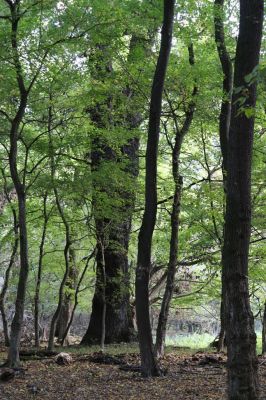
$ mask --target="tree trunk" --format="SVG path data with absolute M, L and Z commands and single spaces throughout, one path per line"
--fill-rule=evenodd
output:
M 40 333 L 39 310 L 39 306 L 40 290 L 42 275 L 43 258 L 44 252 L 44 247 L 46 236 L 47 225 L 49 217 L 47 213 L 47 193 L 45 193 L 43 200 L 43 216 L 44 218 L 42 236 L 39 251 L 39 256 L 38 269 L 36 286 L 35 290 L 34 305 L 34 320 L 35 342 L 35 347 L 39 349 L 40 343 L 40 337 L 39 333 Z
M 180 204 L 181 198 L 182 178 L 178 176 L 178 166 L 173 166 L 173 170 L 177 170 L 174 172 L 175 178 L 175 187 L 174 198 L 172 207 L 171 220 L 171 229 L 170 252 L 167 274 L 167 278 L 166 285 L 160 311 L 157 328 L 156 335 L 156 345 L 155 345 L 157 357 L 161 358 L 164 354 L 164 350 L 166 333 L 167 322 L 169 311 L 170 303 L 173 295 L 175 284 L 175 277 L 177 264 L 178 250 L 178 240 L 179 222 Z
M 11 44 L 13 52 L 13 60 L 20 97 L 19 106 L 15 116 L 11 123 L 10 136 L 9 163 L 11 177 L 14 184 L 17 195 L 18 205 L 18 220 L 19 232 L 20 254 L 20 267 L 15 306 L 15 313 L 11 324 L 10 345 L 8 355 L 7 365 L 11 367 L 16 367 L 20 364 L 19 353 L 20 340 L 23 322 L 27 280 L 29 268 L 28 255 L 27 225 L 26 220 L 26 197 L 25 184 L 21 182 L 17 166 L 17 149 L 19 137 L 19 130 L 27 105 L 29 90 L 26 89 L 22 72 L 22 68 L 19 55 L 17 37 L 18 25 L 20 17 L 18 13 L 19 2 L 14 3 L 8 2 L 11 15 Z
M 162 101 L 163 90 L 166 73 L 171 47 L 175 0 L 164 0 L 164 18 L 161 36 L 161 44 L 159 56 L 154 76 L 151 97 L 146 158 L 145 197 L 145 205 L 143 218 L 138 240 L 138 253 L 136 275 L 136 312 L 139 342 L 141 358 L 142 374 L 147 377 L 160 375 L 160 371 L 154 353 L 149 311 L 149 279 L 151 264 L 151 254 L 152 238 L 156 219 L 157 209 L 157 161 Z
M 10 345 L 8 354 L 8 358 L 7 365 L 10 367 L 15 367 L 19 366 L 20 362 L 19 355 L 19 350 L 20 340 L 23 323 L 24 309 L 26 290 L 26 286 L 29 268 L 28 259 L 27 229 L 26 222 L 26 198 L 25 193 L 18 191 L 19 215 L 19 228 L 20 250 L 20 267 L 19 280 L 17 289 L 17 293 L 15 307 L 15 313 L 11 324 Z
M 262 336 L 262 355 L 265 355 L 266 353 L 266 300 L 264 306 L 264 311 L 262 325 L 263 323 Z
M 49 151 L 50 155 L 51 177 L 55 199 L 56 204 L 58 211 L 63 223 L 65 230 L 65 245 L 64 249 L 65 271 L 62 280 L 60 284 L 58 296 L 58 302 L 57 307 L 51 321 L 49 336 L 48 345 L 48 350 L 53 350 L 56 325 L 58 319 L 61 312 L 63 303 L 64 295 L 64 288 L 68 278 L 69 274 L 69 250 L 71 246 L 70 228 L 64 212 L 63 206 L 61 204 L 57 188 L 54 181 L 55 173 L 56 172 L 55 167 L 54 150 L 53 146 L 51 125 L 52 123 L 52 104 L 48 107 L 48 125 L 47 129 L 49 136 Z M 50 98 L 51 104 L 52 102 L 52 96 L 50 93 Z
M 77 282 L 77 278 L 78 272 L 76 264 L 76 257 L 74 248 L 71 245 L 69 248 L 69 272 L 65 287 L 66 290 L 63 296 L 62 306 L 60 312 L 56 325 L 56 330 L 55 335 L 58 339 L 58 341 L 63 345 L 68 343 L 68 339 L 64 335 L 67 329 L 72 313 L 74 305 L 73 303 L 74 297 L 74 293 L 76 286 Z
M 231 110 L 232 87 L 233 83 L 233 68 L 229 53 L 228 53 L 225 41 L 224 28 L 224 0 L 215 0 L 214 5 L 214 18 L 215 40 L 223 74 L 223 94 L 220 114 L 219 119 L 219 130 L 220 144 L 223 160 L 222 171 L 223 169 L 223 186 L 225 195 L 226 195 L 227 185 L 227 161 L 229 130 L 230 126 Z M 222 281 L 220 316 L 221 327 L 220 330 L 217 351 L 223 351 L 225 346 L 225 317 L 226 295 L 226 288 L 224 276 L 224 269 L 222 265 L 222 276 L 221 283 Z
M 130 305 L 130 289 L 129 282 L 128 249 L 131 230 L 131 223 L 135 200 L 133 191 L 125 190 L 115 195 L 119 195 L 123 203 L 121 207 L 111 206 L 114 210 L 114 219 L 106 218 L 102 209 L 102 203 L 98 201 L 97 191 L 95 191 L 93 202 L 96 232 L 98 239 L 97 264 L 95 290 L 92 305 L 92 310 L 88 328 L 80 344 L 89 344 L 96 343 L 100 345 L 102 329 L 102 316 L 106 306 L 105 337 L 105 343 L 128 342 L 134 338 L 134 332 L 133 317 Z M 93 143 L 92 160 L 92 169 L 97 172 L 105 161 L 118 162 L 119 155 L 98 137 Z M 138 137 L 134 137 L 121 147 L 122 157 L 126 159 L 127 164 L 125 170 L 134 182 L 138 174 L 138 155 L 139 141 Z M 139 127 L 141 119 L 139 113 L 130 109 L 125 116 L 125 128 L 132 131 Z M 106 126 L 102 120 L 101 105 L 97 105 L 90 113 L 91 118 L 98 128 Z M 140 45 L 138 37 L 133 36 L 130 45 L 129 62 L 133 62 L 135 48 Z M 105 243 L 104 248 L 105 272 L 106 282 L 104 283 L 100 242 Z M 131 103 L 135 93 L 129 88 L 125 88 L 125 96 Z M 105 74 L 110 74 L 112 68 L 109 61 Z M 108 187 L 101 187 L 101 192 L 108 193 Z M 111 109 L 110 98 L 106 100 L 108 109 Z M 103 302 L 103 287 L 105 287 L 105 302 Z M 102 70 L 102 65 L 96 68 Z M 114 196 L 111 192 L 110 199 Z
M 92 252 L 87 258 L 85 266 L 79 278 L 75 291 L 73 308 L 71 314 L 68 324 L 64 333 L 61 340 L 61 344 L 63 345 L 68 334 L 70 328 L 73 321 L 74 315 L 76 308 L 78 305 L 78 296 L 82 282 L 88 268 L 90 260 L 95 257 L 96 251 L 96 247 Z
M 251 222 L 251 159 L 254 129 L 254 110 L 256 102 L 256 70 L 259 60 L 262 33 L 263 13 L 263 0 L 240 0 L 240 26 L 236 50 L 235 65 L 234 88 L 232 102 L 232 111 L 229 135 L 228 156 L 227 202 L 226 207 L 223 254 L 222 260 L 224 269 L 226 289 L 226 304 L 225 308 L 228 356 L 228 399 L 233 400 L 255 400 L 259 399 L 258 388 L 258 380 L 256 348 L 256 339 L 253 316 L 250 308 L 248 278 L 248 262 Z
M 133 324 L 133 320 L 129 300 L 129 282 L 128 259 L 127 255 L 131 225 L 131 214 L 127 221 L 123 221 L 123 223 L 110 224 L 110 230 L 107 234 L 108 240 L 104 240 L 105 233 L 101 233 L 98 241 L 97 250 L 97 270 L 95 292 L 93 299 L 91 317 L 87 332 L 83 338 L 81 344 L 89 344 L 96 343 L 100 345 L 102 329 L 102 315 L 104 310 L 103 289 L 105 292 L 106 314 L 105 327 L 105 343 L 126 342 L 132 340 L 134 331 Z M 98 235 L 104 229 L 99 226 L 103 221 L 96 221 Z M 100 241 L 106 244 L 102 250 Z M 103 272 L 103 257 L 104 261 L 105 279 Z
M 6 270 L 5 275 L 3 286 L 0 295 L 0 311 L 2 319 L 4 336 L 5 340 L 5 346 L 9 346 L 10 344 L 8 328 L 8 322 L 6 317 L 5 304 L 5 299 L 9 284 L 9 281 L 12 268 L 15 262 L 16 257 L 19 244 L 19 236 L 17 216 L 17 212 L 15 208 L 12 204 L 12 192 L 10 193 L 8 192 L 6 176 L 4 171 L 2 168 L 2 174 L 4 181 L 4 191 L 3 200 L 1 200 L 0 211 L 0 215 L 2 211 L 2 207 L 8 202 L 11 207 L 12 212 L 13 216 L 13 224 L 14 240 L 13 244 L 10 258 L 8 266 Z
M 58 301 L 57 307 L 51 321 L 49 336 L 48 345 L 48 350 L 53 350 L 54 346 L 54 341 L 56 325 L 58 319 L 62 309 L 64 296 L 64 289 L 69 273 L 69 249 L 71 245 L 70 235 L 70 231 L 68 223 L 65 217 L 64 212 L 59 199 L 58 193 L 56 188 L 54 186 L 54 190 L 56 201 L 57 207 L 61 218 L 63 222 L 65 230 L 65 246 L 64 251 L 65 267 L 65 271 L 59 288 Z
M 174 292 L 175 284 L 175 277 L 178 261 L 178 248 L 179 244 L 178 240 L 179 228 L 179 219 L 181 198 L 182 182 L 182 178 L 179 174 L 179 168 L 181 147 L 185 136 L 188 132 L 193 119 L 195 108 L 195 103 L 194 99 L 198 92 L 196 82 L 194 82 L 194 86 L 192 94 L 192 98 L 185 112 L 185 119 L 180 130 L 178 126 L 178 118 L 170 101 L 169 104 L 174 121 L 175 131 L 175 143 L 172 147 L 172 175 L 174 183 L 174 192 L 171 219 L 171 230 L 170 249 L 166 285 L 159 316 L 156 334 L 156 345 L 155 345 L 157 357 L 162 357 L 164 353 L 167 321 L 169 312 L 170 304 Z M 189 62 L 192 67 L 195 63 L 193 46 L 191 43 L 188 47 L 189 55 Z

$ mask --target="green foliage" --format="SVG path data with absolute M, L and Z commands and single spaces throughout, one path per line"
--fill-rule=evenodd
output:
M 22 74 L 27 87 L 32 84 L 18 142 L 18 163 L 19 175 L 27 187 L 27 203 L 29 243 L 30 275 L 27 296 L 27 307 L 32 308 L 39 260 L 39 253 L 44 221 L 43 196 L 47 192 L 47 211 L 49 215 L 44 251 L 41 302 L 44 312 L 51 313 L 56 307 L 58 289 L 64 270 L 65 229 L 57 208 L 54 193 L 56 187 L 66 220 L 71 227 L 79 277 L 86 259 L 96 242 L 94 217 L 109 219 L 119 223 L 128 211 L 128 198 L 136 196 L 129 255 L 132 266 L 136 264 L 136 243 L 143 208 L 145 171 L 144 164 L 148 109 L 152 78 L 158 53 L 159 33 L 162 16 L 162 1 L 133 0 L 105 2 L 101 0 L 71 0 L 60 2 L 53 0 L 38 2 L 22 0 L 18 28 L 18 45 Z M 195 307 L 220 297 L 220 271 L 224 200 L 218 130 L 218 119 L 222 97 L 222 74 L 213 37 L 213 1 L 183 0 L 177 3 L 173 46 L 166 82 L 159 153 L 158 182 L 158 200 L 166 200 L 160 204 L 153 244 L 153 264 L 166 266 L 169 258 L 170 218 L 172 204 L 173 184 L 171 173 L 171 151 L 176 129 L 171 113 L 170 102 L 175 111 L 179 129 L 183 125 L 186 112 L 193 98 L 196 104 L 194 120 L 182 146 L 180 157 L 180 174 L 184 177 L 180 218 L 179 261 L 191 265 L 179 267 L 176 283 L 182 293 L 192 293 L 186 297 L 173 296 L 174 307 Z M 250 257 L 250 280 L 255 312 L 259 307 L 256 295 L 261 301 L 265 295 L 265 151 L 265 110 L 266 76 L 265 60 L 246 77 L 244 85 L 235 89 L 240 110 L 249 118 L 256 112 L 256 133 L 254 144 L 252 193 L 253 199 L 253 215 Z M 10 19 L 0 18 L 0 81 L 0 165 L 6 178 L 8 191 L 13 189 L 8 163 L 10 121 L 18 110 L 19 98 L 16 70 L 12 61 Z M 6 204 L 0 215 L 1 235 L 0 277 L 4 275 L 14 239 L 11 205 Z M 129 161 L 120 149 L 132 138 L 140 138 L 140 170 L 138 182 L 127 173 Z M 91 265 L 83 282 L 79 298 L 79 308 L 88 312 L 93 291 L 95 272 Z M 230 54 L 234 57 L 237 13 L 228 3 L 226 11 L 226 38 Z M 110 148 L 115 155 L 112 159 L 103 161 L 97 169 L 91 171 L 91 155 L 95 140 Z M 256 110 L 245 106 L 245 89 L 259 79 L 259 104 Z M 7 302 L 14 302 L 18 268 L 13 268 Z M 129 118 L 139 114 L 141 122 L 138 128 L 130 128 Z M 189 64 L 188 45 L 194 45 L 195 66 Z M 0 16 L 7 16 L 10 12 L 4 1 L 0 3 Z M 96 124 L 91 112 L 100 109 L 101 124 Z M 195 84 L 198 90 L 195 100 L 192 95 Z M 0 195 L 4 190 L 5 182 L 1 179 Z M 98 202 L 93 210 L 92 203 L 96 197 Z M 55 169 L 54 177 L 51 170 L 53 161 Z M 12 198 L 12 205 L 16 208 L 16 199 Z M 134 281 L 134 267 L 130 277 Z M 73 296 L 73 288 L 66 291 Z M 178 284 L 186 279 L 187 284 Z

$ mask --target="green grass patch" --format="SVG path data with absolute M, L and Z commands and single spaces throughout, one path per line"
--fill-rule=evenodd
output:
M 194 333 L 190 335 L 180 335 L 176 334 L 176 335 L 169 337 L 168 335 L 166 338 L 166 345 L 169 346 L 175 346 L 186 348 L 195 349 L 199 350 L 200 349 L 204 349 L 208 348 L 210 344 L 215 338 L 214 336 L 206 333 L 202 334 Z

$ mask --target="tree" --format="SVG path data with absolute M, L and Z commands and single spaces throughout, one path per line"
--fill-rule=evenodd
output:
M 26 289 L 29 268 L 28 251 L 28 244 L 26 218 L 26 194 L 25 181 L 22 181 L 18 170 L 18 163 L 17 158 L 18 154 L 18 142 L 20 131 L 20 126 L 27 106 L 29 93 L 35 80 L 34 78 L 27 88 L 23 74 L 18 47 L 18 26 L 20 19 L 20 0 L 13 2 L 6 0 L 10 13 L 9 21 L 11 26 L 10 38 L 17 82 L 19 94 L 19 103 L 14 117 L 9 119 L 10 125 L 10 139 L 9 162 L 11 176 L 16 190 L 19 210 L 18 215 L 19 236 L 20 248 L 20 273 L 17 291 L 15 314 L 12 321 L 10 337 L 10 344 L 7 364 L 10 366 L 18 366 L 19 362 L 19 352 L 20 338 L 23 320 Z
M 189 102 L 184 111 L 185 115 L 183 123 L 181 127 L 179 127 L 178 116 L 175 111 L 175 108 L 170 99 L 168 98 L 169 105 L 174 123 L 174 128 L 175 134 L 174 143 L 173 145 L 169 138 L 169 142 L 172 152 L 172 175 L 174 183 L 174 191 L 171 218 L 171 232 L 169 258 L 167 272 L 166 284 L 160 311 L 156 333 L 156 345 L 155 343 L 157 357 L 160 357 L 164 355 L 164 350 L 166 331 L 167 320 L 169 312 L 170 304 L 175 288 L 175 277 L 178 261 L 178 248 L 179 242 L 178 238 L 180 221 L 179 218 L 181 203 L 182 177 L 180 174 L 180 154 L 184 137 L 188 132 L 193 119 L 196 104 L 195 100 L 198 90 L 195 82 L 194 84 L 191 99 Z M 195 65 L 193 45 L 192 43 L 188 46 L 189 58 L 189 62 L 192 67 Z
M 106 36 L 114 36 L 106 45 L 106 37 L 92 49 L 93 56 L 90 65 L 91 78 L 95 80 L 99 87 L 101 102 L 95 95 L 93 107 L 88 107 L 88 113 L 97 133 L 92 140 L 91 152 L 93 188 L 93 211 L 98 245 L 95 290 L 92 302 L 92 310 L 88 328 L 82 340 L 82 344 L 100 343 L 102 334 L 102 319 L 103 311 L 106 307 L 105 330 L 105 343 L 124 342 L 130 342 L 135 336 L 132 309 L 130 303 L 130 275 L 128 257 L 128 252 L 136 194 L 134 189 L 139 170 L 138 152 L 139 148 L 139 127 L 145 116 L 143 109 L 144 99 L 135 81 L 140 69 L 147 68 L 145 58 L 151 51 L 156 29 L 151 26 L 143 32 L 138 33 L 135 27 L 129 25 L 126 29 L 130 37 L 127 48 L 128 53 L 123 65 L 123 70 L 117 71 L 117 66 L 113 67 L 118 61 L 113 53 L 112 42 L 116 38 L 117 32 L 113 32 L 113 28 L 108 25 Z M 122 93 L 113 86 L 116 82 L 118 73 L 122 75 Z M 103 99 L 103 83 L 106 87 Z M 121 38 L 119 33 L 119 39 L 123 41 L 124 31 Z M 149 2 L 144 2 L 146 8 Z
M 227 190 L 227 171 L 228 143 L 230 123 L 231 113 L 231 102 L 233 78 L 233 69 L 231 59 L 225 42 L 224 23 L 224 0 L 215 0 L 214 5 L 214 18 L 215 40 L 223 74 L 223 88 L 221 109 L 219 119 L 219 133 L 220 143 L 223 160 L 222 168 L 223 170 L 223 184 L 225 195 Z M 222 280 L 221 303 L 220 319 L 221 323 L 218 345 L 218 351 L 223 350 L 225 343 L 225 338 L 226 334 L 225 329 L 225 316 L 226 294 L 226 285 L 224 279 L 224 269 L 222 265 Z
M 264 306 L 263 318 L 262 325 L 263 323 L 262 338 L 262 354 L 265 355 L 266 353 L 266 300 Z
M 171 48 L 175 0 L 164 0 L 164 16 L 161 37 L 161 46 L 154 76 L 151 94 L 148 135 L 145 166 L 146 164 L 145 191 L 145 204 L 144 213 L 138 239 L 138 255 L 136 273 L 136 312 L 139 342 L 141 358 L 142 374 L 147 377 L 152 376 L 156 376 L 160 374 L 154 353 L 149 313 L 149 279 L 151 264 L 151 249 L 153 232 L 156 220 L 157 206 L 157 159 L 162 102 L 162 98 L 167 67 Z
M 258 400 L 258 384 L 256 346 L 256 336 L 254 330 L 254 322 L 250 307 L 248 280 L 248 260 L 251 224 L 251 159 L 254 129 L 254 112 L 256 101 L 256 91 L 257 73 L 262 35 L 263 13 L 263 1 L 254 1 L 240 0 L 240 21 L 235 60 L 231 120 L 230 125 L 228 148 L 228 161 L 227 166 L 228 172 L 223 254 L 222 254 L 226 288 L 226 303 L 225 307 L 228 354 L 228 399 L 233 400 Z

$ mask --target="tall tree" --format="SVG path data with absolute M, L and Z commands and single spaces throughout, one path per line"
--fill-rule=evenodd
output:
M 256 347 L 256 336 L 254 330 L 254 322 L 250 306 L 248 280 L 248 260 L 251 224 L 251 159 L 254 129 L 254 112 L 256 101 L 256 84 L 262 34 L 263 16 L 264 7 L 263 0 L 240 0 L 240 21 L 235 60 L 231 119 L 230 126 L 228 147 L 227 182 L 227 191 L 223 254 L 223 261 L 226 289 L 226 303 L 225 307 L 228 354 L 228 399 L 233 400 L 255 400 L 259 398 Z
M 160 122 L 164 84 L 171 47 L 175 2 L 174 0 L 164 0 L 164 15 L 161 36 L 161 40 L 160 51 L 152 84 L 147 144 L 145 166 L 146 171 L 145 184 L 145 204 L 144 213 L 138 239 L 138 253 L 136 273 L 136 312 L 139 342 L 141 358 L 142 374 L 147 377 L 152 376 L 158 376 L 160 372 L 154 352 L 150 320 L 149 311 L 149 278 L 151 266 L 151 250 L 153 233 L 156 220 L 157 208 L 157 164 L 158 148 L 160 128 Z
M 180 174 L 180 154 L 184 137 L 188 132 L 192 122 L 196 105 L 195 100 L 198 90 L 196 83 L 194 81 L 194 85 L 191 97 L 192 97 L 187 106 L 184 106 L 185 116 L 181 127 L 179 127 L 178 116 L 170 99 L 168 101 L 174 123 L 174 133 L 175 131 L 174 145 L 171 141 L 169 142 L 172 152 L 172 174 L 174 185 L 174 191 L 171 216 L 171 232 L 169 256 L 166 284 L 160 311 L 156 333 L 156 353 L 158 357 L 164 356 L 164 349 L 166 332 L 166 328 L 170 305 L 171 300 L 175 289 L 175 277 L 178 261 L 178 255 L 179 237 L 178 239 L 180 221 L 179 217 L 181 201 L 182 181 L 182 177 Z M 193 45 L 192 43 L 188 46 L 189 58 L 189 64 L 193 67 L 195 62 Z
M 82 340 L 82 344 L 100 343 L 102 331 L 102 314 L 106 302 L 105 340 L 107 343 L 116 342 L 128 342 L 134 338 L 133 316 L 130 304 L 130 277 L 128 261 L 128 252 L 135 198 L 134 188 L 138 174 L 138 158 L 139 140 L 137 131 L 143 118 L 143 112 L 140 104 L 144 102 L 134 84 L 134 80 L 129 80 L 123 90 L 118 107 L 115 94 L 109 91 L 103 104 L 98 103 L 89 111 L 91 119 L 99 131 L 98 136 L 93 140 L 91 157 L 94 192 L 93 199 L 93 210 L 95 219 L 96 235 L 98 239 L 97 265 L 95 289 L 92 305 L 92 311 L 88 328 Z M 155 30 L 139 34 L 132 34 L 129 45 L 127 61 L 125 66 L 127 70 L 140 64 L 140 54 L 146 55 L 150 53 L 153 41 Z M 107 46 L 98 45 L 96 51 L 96 65 L 93 73 L 94 79 L 105 83 L 114 80 L 115 76 Z M 110 137 L 101 136 L 101 130 L 109 129 L 114 131 L 122 129 L 125 133 L 125 138 L 118 148 L 112 147 Z M 121 177 L 117 180 L 126 179 L 129 184 L 127 189 L 125 183 L 122 189 L 113 176 L 116 169 L 121 170 Z M 107 197 L 106 205 L 112 212 L 104 210 L 102 198 Z M 107 175 L 109 179 L 103 179 L 99 173 Z M 105 301 L 102 295 L 105 291 Z
M 223 172 L 223 184 L 225 195 L 227 188 L 227 160 L 229 131 L 231 114 L 231 103 L 233 79 L 233 68 L 231 59 L 225 42 L 224 21 L 224 0 L 215 0 L 214 5 L 214 18 L 215 40 L 223 74 L 223 83 L 222 88 L 223 90 L 221 108 L 219 118 L 219 133 L 220 143 L 223 160 L 222 168 Z M 225 321 L 226 289 L 226 285 L 224 279 L 224 269 L 222 265 L 222 281 L 221 300 L 220 317 L 221 325 L 218 344 L 218 351 L 223 350 L 225 343 Z
M 91 156 L 93 184 L 93 209 L 98 247 L 95 291 L 92 304 L 92 310 L 88 328 L 82 340 L 81 344 L 100 343 L 102 336 L 102 324 L 103 314 L 105 314 L 105 343 L 120 342 L 129 342 L 133 336 L 133 323 L 129 300 L 128 248 L 131 229 L 131 222 L 134 205 L 134 197 L 131 190 L 122 190 L 113 177 L 113 168 L 121 170 L 122 174 L 127 171 L 132 179 L 136 178 L 138 171 L 138 138 L 133 137 L 120 147 L 118 151 L 113 148 L 108 139 L 100 135 L 101 129 L 115 129 L 112 114 L 112 94 L 108 93 L 102 104 L 98 103 L 89 111 L 90 117 L 99 131 L 98 136 L 93 139 Z M 98 45 L 96 50 L 98 54 L 94 74 L 94 79 L 101 79 L 101 83 L 109 80 L 113 70 L 111 62 L 106 57 L 106 46 Z M 120 128 L 132 130 L 134 136 L 134 129 L 139 126 L 139 118 L 128 120 L 126 126 L 122 124 Z M 107 205 L 108 211 L 103 207 L 103 199 L 107 199 Z M 104 172 L 109 175 L 109 181 L 100 174 Z M 119 205 L 116 205 L 116 200 L 120 198 Z M 127 167 L 122 167 L 126 161 Z
M 15 309 L 15 313 L 11 324 L 10 343 L 7 365 L 12 366 L 16 366 L 20 363 L 19 356 L 19 346 L 24 313 L 24 309 L 27 281 L 29 268 L 28 251 L 28 244 L 26 218 L 26 193 L 25 182 L 22 181 L 18 170 L 18 143 L 20 131 L 20 127 L 26 108 L 29 94 L 32 85 L 26 87 L 25 79 L 23 73 L 18 46 L 18 27 L 20 20 L 20 1 L 11 2 L 10 0 L 5 0 L 9 8 L 10 12 L 9 20 L 11 27 L 10 39 L 12 48 L 13 62 L 15 69 L 17 84 L 17 88 L 19 92 L 19 104 L 14 117 L 10 119 L 10 139 L 9 162 L 10 171 L 17 195 L 18 203 L 18 220 L 19 232 L 20 254 L 20 270 Z

